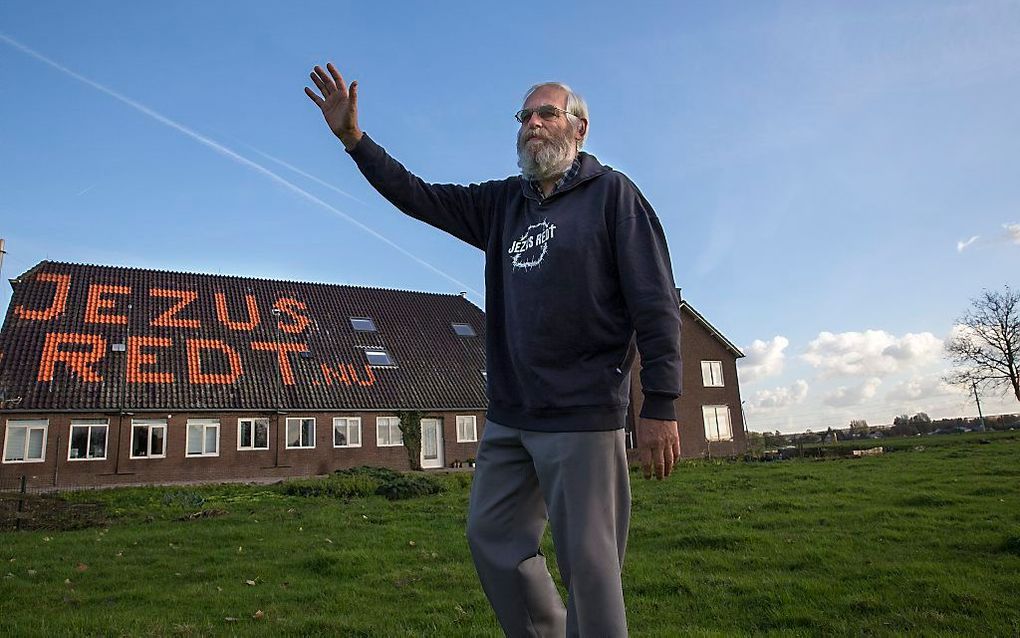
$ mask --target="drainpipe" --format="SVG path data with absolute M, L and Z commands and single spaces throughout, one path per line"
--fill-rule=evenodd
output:
M 123 365 L 123 374 L 120 380 L 121 386 L 118 399 L 118 415 L 117 438 L 116 450 L 115 475 L 121 475 L 120 467 L 122 454 L 123 426 L 124 417 L 126 413 L 125 410 L 127 379 L 127 342 L 130 338 L 130 320 L 125 330 L 124 348 L 125 348 L 122 359 Z M 129 303 L 127 306 L 129 317 L 133 308 L 133 304 Z
M 55 488 L 58 484 L 59 463 L 60 461 L 59 457 L 60 443 L 60 435 L 59 430 L 56 435 L 56 451 L 54 455 L 53 485 Z
M 118 415 L 117 436 L 117 441 L 115 461 L 115 475 L 120 475 L 121 448 L 123 417 L 123 410 L 121 410 Z M 109 440 L 106 445 L 109 446 Z

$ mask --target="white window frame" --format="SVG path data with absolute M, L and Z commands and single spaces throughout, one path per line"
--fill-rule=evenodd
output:
M 473 415 L 459 415 L 456 417 L 457 433 L 457 443 L 477 442 L 477 418 Z M 462 426 L 466 426 L 469 424 L 470 430 L 470 436 L 462 436 Z M 467 430 L 463 430 L 463 432 L 467 432 Z
M 167 435 L 167 421 L 164 419 L 132 419 L 131 426 L 131 437 L 129 445 L 129 459 L 155 459 L 166 458 L 166 452 L 168 440 Z M 134 441 L 136 428 L 147 428 L 146 445 L 146 455 L 134 455 Z M 162 454 L 156 455 L 151 454 L 152 449 L 153 429 L 163 429 L 163 450 Z
M 702 360 L 702 374 L 704 387 L 724 387 L 723 368 L 722 361 Z
M 8 419 L 6 424 L 2 462 L 6 464 L 34 463 L 45 462 L 48 433 L 48 419 Z M 15 459 L 8 460 L 9 443 L 11 439 L 11 431 L 15 428 L 25 428 L 25 434 L 21 460 Z M 37 458 L 29 458 L 29 452 L 32 430 L 42 430 L 43 434 L 41 449 L 41 456 Z
M 333 417 L 333 448 L 358 448 L 362 447 L 362 430 L 360 417 Z M 337 444 L 336 435 L 338 426 L 344 427 L 347 443 L 343 444 Z M 351 433 L 352 429 L 355 429 L 357 433 L 357 443 L 351 443 L 352 438 Z
M 218 457 L 220 449 L 220 423 L 218 419 L 204 419 L 198 418 L 187 420 L 185 455 L 187 458 Z M 190 451 L 190 444 L 193 426 L 201 427 L 202 453 L 194 453 Z M 207 432 L 208 428 L 214 428 L 216 433 L 216 448 L 215 452 L 209 452 L 205 447 Z
M 285 443 L 286 449 L 314 449 L 316 446 L 316 419 L 313 417 L 287 417 L 286 422 Z M 311 421 L 310 444 L 302 445 L 291 445 L 290 442 L 291 439 L 290 434 L 291 423 L 295 421 L 300 429 L 303 421 Z M 299 436 L 299 442 L 301 437 Z
M 729 409 L 729 405 L 705 405 L 703 408 L 703 415 L 706 441 L 733 441 L 732 421 L 730 417 Z M 724 413 L 728 432 L 728 436 L 723 436 L 719 427 L 720 422 L 718 416 Z
M 85 461 L 102 461 L 107 459 L 109 444 L 109 422 L 105 419 L 72 419 L 69 431 L 68 444 L 68 454 L 67 459 L 70 462 Z M 71 454 L 74 437 L 74 432 L 76 428 L 87 428 L 86 449 L 86 455 L 81 457 L 72 457 Z M 105 430 L 104 439 L 103 452 L 103 456 L 90 456 L 92 444 L 92 436 L 93 429 L 100 429 Z
M 271 427 L 269 418 L 255 417 L 243 417 L 238 418 L 237 437 L 237 451 L 269 451 L 271 443 Z M 260 423 L 265 425 L 266 431 L 266 443 L 264 447 L 259 447 L 255 445 L 256 435 L 256 428 Z M 245 422 L 251 423 L 251 444 L 247 445 L 245 441 L 242 441 L 242 427 Z
M 400 422 L 399 417 L 391 416 L 379 416 L 376 421 L 377 447 L 396 447 L 403 446 L 402 433 L 399 428 Z M 385 439 L 381 436 L 384 427 L 388 434 Z M 396 433 L 397 440 L 394 444 L 392 440 L 394 429 Z

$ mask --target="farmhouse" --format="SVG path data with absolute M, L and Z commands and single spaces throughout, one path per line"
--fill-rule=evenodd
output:
M 729 457 L 743 454 L 747 449 L 747 440 L 738 380 L 737 359 L 746 356 L 689 303 L 681 297 L 681 352 L 683 368 L 682 394 L 676 406 L 681 442 L 681 456 L 685 458 L 710 457 Z M 631 406 L 628 415 L 628 427 L 632 448 L 637 443 L 634 434 L 635 415 L 639 414 L 643 399 L 639 379 L 640 365 L 636 360 L 632 367 Z
M 484 313 L 462 296 L 43 261 L 11 282 L 14 291 L 0 337 L 1 484 L 26 474 L 31 485 L 46 487 L 277 478 L 317 474 L 364 464 L 406 469 L 409 464 L 399 425 L 402 412 L 421 413 L 421 467 L 438 469 L 474 457 L 485 419 Z M 684 456 L 740 454 L 746 446 L 734 361 L 743 354 L 683 301 L 684 395 L 678 406 Z M 632 378 L 631 445 L 635 444 L 633 421 L 641 402 L 637 360 Z

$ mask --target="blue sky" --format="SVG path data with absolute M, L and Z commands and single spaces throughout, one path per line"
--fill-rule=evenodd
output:
M 527 4 L 473 2 L 133 3 L 6 2 L 0 8 L 0 235 L 8 241 L 3 276 L 12 277 L 43 259 L 452 292 L 466 290 L 481 305 L 482 253 L 396 212 L 365 183 L 302 91 L 312 65 L 330 60 L 360 85 L 362 127 L 408 167 L 431 181 L 473 182 L 515 174 L 514 114 L 525 89 L 537 80 L 563 80 L 585 95 L 592 111 L 589 151 L 633 178 L 661 217 L 684 296 L 746 353 L 741 386 L 751 429 L 815 430 L 861 418 L 888 424 L 896 414 L 924 410 L 935 416 L 976 413 L 972 400 L 937 381 L 945 366 L 940 350 L 956 319 L 983 287 L 1017 286 L 1020 243 L 1020 2 L 691 2 Z M 987 396 L 986 411 L 1017 411 L 1017 403 Z M 6 311 L 11 289 L 0 290 L 0 310 Z

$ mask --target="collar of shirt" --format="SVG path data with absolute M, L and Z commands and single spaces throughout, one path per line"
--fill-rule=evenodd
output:
M 543 201 L 554 194 L 576 177 L 580 169 L 581 165 L 580 155 L 576 155 L 574 160 L 571 166 L 561 177 L 555 184 L 553 189 L 548 196 L 544 194 L 539 181 L 534 179 L 530 181 L 532 187 L 534 191 L 538 196 L 540 201 Z

